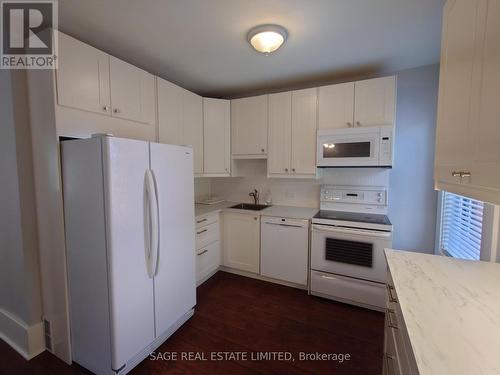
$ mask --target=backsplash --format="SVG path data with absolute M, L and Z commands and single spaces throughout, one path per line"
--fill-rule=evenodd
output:
M 390 169 L 370 168 L 342 169 L 323 169 L 319 171 L 320 175 L 317 179 L 266 178 L 266 160 L 243 160 L 238 162 L 238 173 L 245 177 L 217 178 L 196 178 L 195 183 L 195 196 L 209 195 L 222 196 L 228 201 L 243 202 L 252 202 L 253 198 L 247 194 L 254 189 L 260 190 L 260 203 L 265 203 L 267 192 L 270 191 L 272 198 L 272 204 L 319 208 L 319 199 L 320 185 L 325 184 L 348 185 L 377 186 L 388 186 Z

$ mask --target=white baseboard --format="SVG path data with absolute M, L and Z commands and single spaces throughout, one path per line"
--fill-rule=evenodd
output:
M 11 314 L 0 308 L 0 338 L 8 344 L 27 360 L 29 360 L 41 353 L 45 350 L 43 323 L 41 322 L 29 326 Z

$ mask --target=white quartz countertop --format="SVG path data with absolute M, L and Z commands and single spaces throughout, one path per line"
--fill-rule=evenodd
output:
M 386 249 L 386 257 L 419 371 L 420 375 L 442 375 L 446 374 L 461 375 L 481 375 L 500 374 L 500 264 L 461 260 L 439 256 Z
M 302 219 L 309 220 L 318 212 L 318 208 L 297 207 L 291 206 L 274 205 L 259 211 L 255 211 L 234 209 L 234 212 L 238 212 L 261 216 L 285 217 L 287 218 Z M 239 203 L 237 202 L 221 202 L 221 203 L 210 205 L 195 204 L 195 217 L 199 217 L 210 213 L 220 211 Z

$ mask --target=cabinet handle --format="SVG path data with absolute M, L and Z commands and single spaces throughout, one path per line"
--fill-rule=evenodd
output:
M 120 113 L 121 112 L 120 109 L 116 108 L 112 111 L 115 113 Z
M 468 177 L 466 178 L 471 177 L 471 172 L 467 171 L 464 171 L 460 173 L 460 176 L 461 178 Z
M 392 292 L 394 288 L 390 285 L 387 285 L 387 290 L 389 302 L 393 303 L 397 303 L 398 302 L 396 297 L 393 296 Z
M 292 172 L 295 172 L 295 168 L 292 168 Z
M 288 172 L 288 168 L 283 169 L 286 171 L 284 172 Z
M 205 219 L 197 220 L 196 223 L 199 224 L 203 222 L 207 221 L 207 218 L 203 218 Z
M 256 217 L 254 217 L 254 220 L 258 220 L 258 218 Z
M 263 148 L 262 147 L 261 152 L 265 152 L 265 149 Z
M 208 252 L 208 249 L 206 249 L 204 250 L 199 253 L 197 253 L 197 256 L 200 256 Z
M 452 171 L 452 177 L 461 177 L 462 172 L 458 171 Z
M 104 105 L 103 108 L 103 110 L 107 112 L 110 108 L 108 105 Z
M 199 235 L 205 232 L 207 232 L 207 229 L 203 229 L 205 230 L 202 230 L 198 232 L 197 231 L 197 235 Z
M 358 120 L 356 123 L 356 126 L 361 126 L 361 124 Z
M 348 127 L 352 127 L 352 123 L 351 122 L 347 122 L 347 125 Z
M 392 316 L 394 315 L 395 317 L 395 311 L 391 309 L 386 309 L 386 314 L 388 322 L 388 327 L 395 329 L 399 329 L 399 328 L 396 317 L 393 321 Z

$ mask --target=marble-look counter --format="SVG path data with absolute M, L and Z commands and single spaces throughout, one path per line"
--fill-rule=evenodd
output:
M 459 375 L 500 374 L 500 264 L 461 260 L 445 257 L 386 249 L 386 257 L 406 327 L 420 375 L 441 375 L 448 374 Z
M 231 211 L 261 216 L 266 216 L 281 217 L 310 220 L 319 210 L 316 208 L 311 208 L 275 205 L 269 207 L 259 211 L 231 209 Z M 213 205 L 209 205 L 195 204 L 195 217 L 199 217 L 214 212 L 219 212 L 239 203 L 237 202 L 223 202 Z

